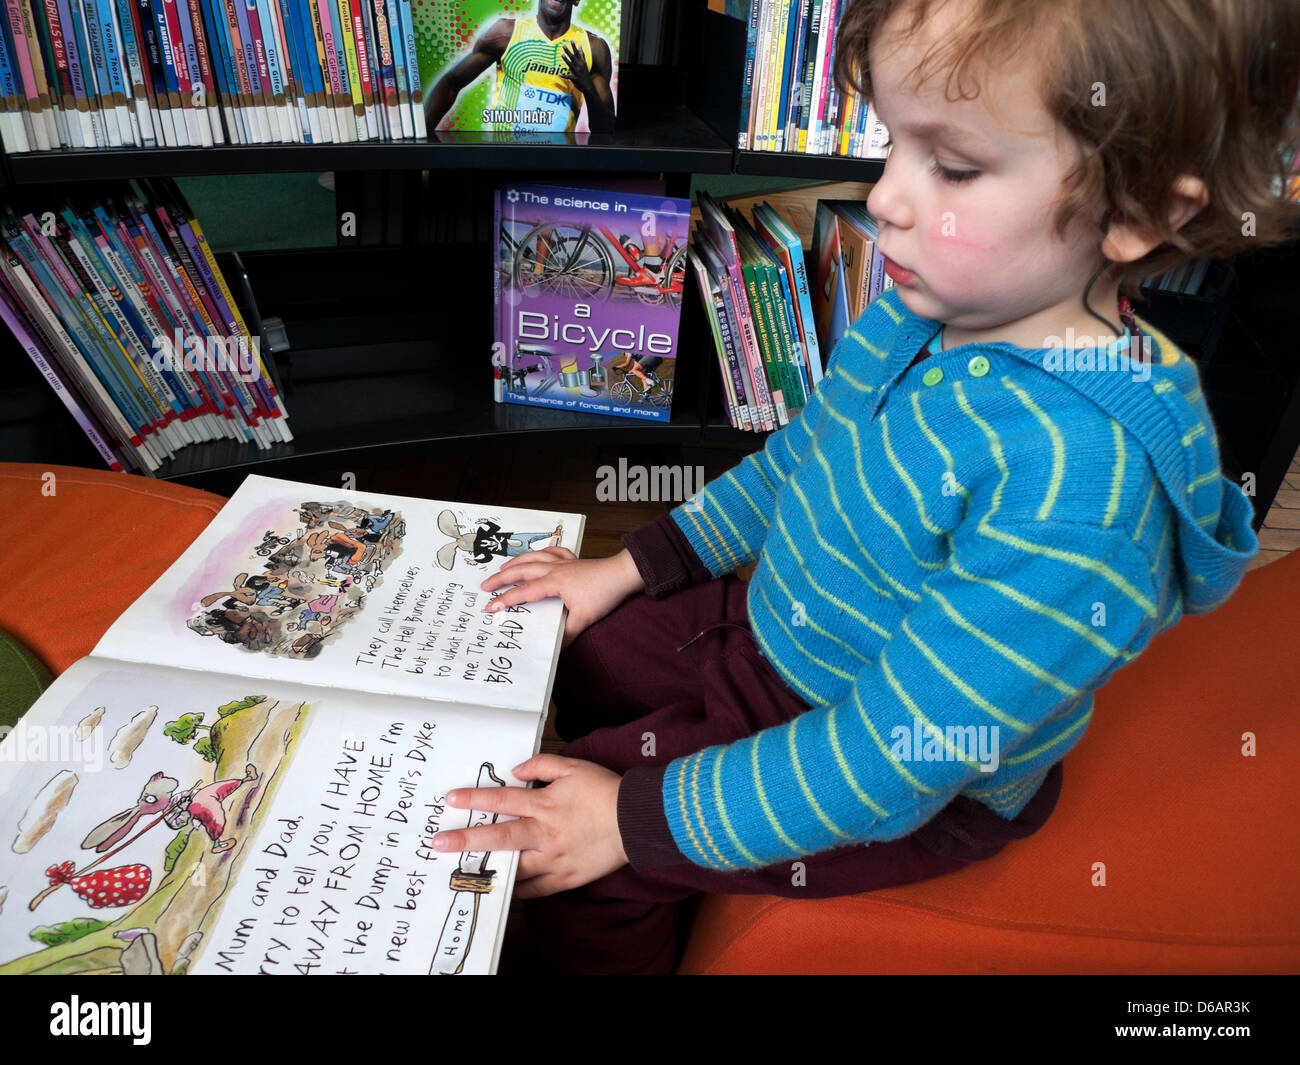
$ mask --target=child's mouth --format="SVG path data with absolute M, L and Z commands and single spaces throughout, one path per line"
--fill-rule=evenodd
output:
M 898 285 L 906 285 L 918 279 L 916 273 L 899 265 L 886 256 L 882 256 L 885 273 Z

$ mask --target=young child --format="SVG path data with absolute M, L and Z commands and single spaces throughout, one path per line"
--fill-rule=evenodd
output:
M 859 0 L 849 6 L 838 38 L 839 74 L 875 102 L 893 148 L 868 202 L 895 287 L 873 302 L 833 352 L 823 382 L 802 412 L 757 452 L 669 515 L 628 537 L 620 555 L 582 562 L 558 548 L 511 560 L 482 587 L 502 591 L 489 609 L 561 595 L 569 611 L 555 697 L 566 756 L 536 756 L 514 772 L 547 788 L 452 792 L 452 806 L 499 810 L 518 819 L 438 836 L 444 850 L 521 849 L 518 889 L 534 935 L 558 966 L 586 972 L 670 971 L 679 957 L 683 902 L 702 892 L 828 897 L 923 880 L 986 858 L 1045 823 L 1061 789 L 1061 761 L 1088 728 L 1095 690 L 1184 614 L 1211 611 L 1232 595 L 1257 547 L 1247 497 L 1220 473 L 1217 439 L 1193 365 L 1164 335 L 1132 316 L 1121 290 L 1190 256 L 1228 256 L 1295 237 L 1274 181 L 1300 89 L 1300 9 L 1288 0 Z M 729 575 L 756 561 L 748 584 Z

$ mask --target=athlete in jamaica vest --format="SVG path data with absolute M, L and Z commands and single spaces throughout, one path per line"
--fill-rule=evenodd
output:
M 477 40 L 472 50 L 439 80 L 425 102 L 428 128 L 435 131 L 463 89 L 473 83 L 489 66 L 497 66 L 491 105 L 482 115 L 481 128 L 495 130 L 573 132 L 585 103 L 591 132 L 608 132 L 614 129 L 615 107 L 611 88 L 612 60 L 609 44 L 597 34 L 572 24 L 572 12 L 580 0 L 538 0 L 535 15 L 497 19 Z

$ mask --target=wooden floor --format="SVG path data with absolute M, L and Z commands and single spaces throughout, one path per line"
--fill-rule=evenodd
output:
M 1275 561 L 1300 548 L 1300 452 L 1296 453 L 1283 484 L 1273 502 L 1258 533 L 1260 551 L 1252 563 L 1252 569 Z

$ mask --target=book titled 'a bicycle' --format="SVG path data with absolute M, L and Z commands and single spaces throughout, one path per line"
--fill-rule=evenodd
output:
M 657 420 L 670 419 L 689 224 L 690 201 L 662 196 L 508 183 L 497 192 L 496 221 L 499 236 L 495 276 L 496 322 L 493 351 L 495 398 L 500 402 Z

